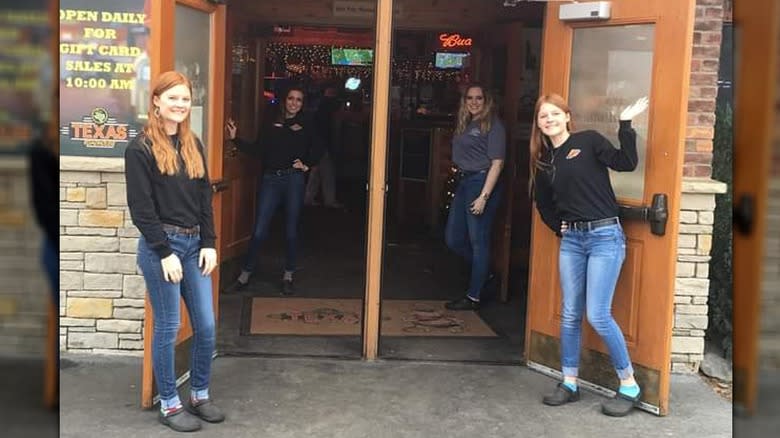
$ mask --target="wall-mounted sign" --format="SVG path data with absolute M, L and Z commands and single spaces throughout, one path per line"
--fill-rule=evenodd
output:
M 458 33 L 441 33 L 438 38 L 441 48 L 451 49 L 460 48 L 464 48 L 469 49 L 472 45 L 472 39 L 469 37 L 465 37 Z
M 374 19 L 376 16 L 376 1 L 354 0 L 333 0 L 333 17 L 355 18 Z M 394 2 L 393 9 L 393 16 L 395 19 L 402 18 L 403 12 L 401 3 Z
M 81 142 L 86 148 L 116 149 L 119 143 L 123 146 L 138 133 L 135 128 L 126 123 L 119 122 L 116 118 L 112 117 L 106 109 L 98 107 L 92 110 L 90 114 L 85 116 L 79 121 L 71 121 L 68 126 L 61 128 L 61 134 L 69 137 L 71 141 Z
M 107 2 L 99 0 L 61 0 L 60 5 L 60 75 L 59 79 L 60 101 L 60 149 L 62 155 L 83 155 L 109 157 L 122 157 L 127 144 L 140 131 L 147 117 L 151 68 L 147 45 L 149 34 L 147 26 L 149 19 L 144 12 L 144 0 L 125 0 L 121 2 Z

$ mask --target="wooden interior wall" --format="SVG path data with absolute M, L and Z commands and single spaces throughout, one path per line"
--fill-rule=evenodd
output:
M 394 20 L 394 29 L 431 29 L 455 31 L 479 28 L 485 25 L 499 21 L 520 19 L 541 22 L 544 8 L 543 3 L 532 2 L 508 8 L 503 6 L 503 0 L 396 0 L 398 14 Z M 290 0 L 264 0 L 256 1 L 231 2 L 231 7 L 239 8 L 245 17 L 253 17 L 257 23 L 286 24 L 335 25 L 343 26 L 374 27 L 374 17 L 359 18 L 333 17 L 333 0 L 296 0 L 295 7 L 290 7 Z

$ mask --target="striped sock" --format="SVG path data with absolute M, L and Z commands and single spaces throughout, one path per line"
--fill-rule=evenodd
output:
M 576 383 L 568 382 L 569 381 L 564 381 L 563 384 L 566 388 L 570 389 L 572 392 L 576 392 L 578 387 Z
M 209 398 L 208 388 L 200 390 L 195 390 L 191 391 L 191 397 L 192 401 L 197 402 L 197 401 L 206 400 Z
M 176 412 L 181 409 L 182 409 L 182 405 L 178 396 L 177 396 L 172 399 L 168 400 L 161 400 L 160 407 L 161 413 L 165 416 L 169 415 Z

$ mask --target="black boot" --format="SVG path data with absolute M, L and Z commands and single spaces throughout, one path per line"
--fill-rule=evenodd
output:
M 464 296 L 463 298 L 445 303 L 445 308 L 449 310 L 458 310 L 456 311 L 465 310 L 472 310 L 470 311 L 478 310 L 480 306 L 480 302 L 472 300 L 468 296 Z
M 577 402 L 580 398 L 579 387 L 574 391 L 562 383 L 559 382 L 554 392 L 544 396 L 543 403 L 550 406 L 559 406 L 569 402 Z

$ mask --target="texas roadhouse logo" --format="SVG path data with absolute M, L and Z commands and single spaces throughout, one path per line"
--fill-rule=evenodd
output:
M 94 148 L 114 148 L 118 142 L 126 142 L 137 134 L 137 130 L 131 127 L 126 123 L 119 123 L 115 118 L 111 117 L 105 108 L 98 107 L 93 109 L 90 115 L 82 117 L 82 121 L 71 121 L 68 126 L 63 126 L 60 131 L 62 135 L 67 135 L 72 140 L 83 142 L 85 147 Z

